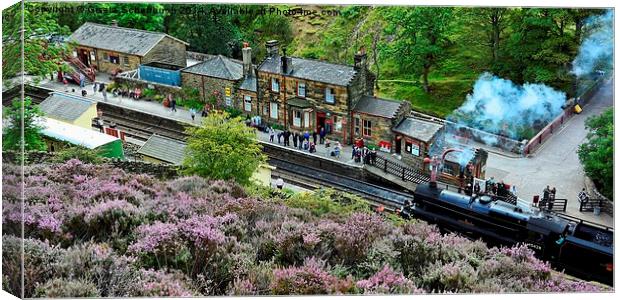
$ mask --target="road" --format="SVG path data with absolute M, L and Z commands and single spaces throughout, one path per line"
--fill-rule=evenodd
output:
M 536 151 L 532 157 L 522 158 L 511 158 L 493 153 L 489 153 L 486 176 L 489 179 L 492 175 L 497 180 L 503 180 L 507 183 L 516 185 L 519 198 L 530 201 L 534 195 L 541 195 L 544 188 L 548 185 L 557 189 L 556 199 L 568 199 L 567 214 L 583 219 L 613 227 L 613 218 L 605 214 L 596 217 L 592 212 L 579 213 L 579 203 L 577 199 L 577 195 L 585 185 L 586 176 L 577 154 L 578 147 L 585 141 L 587 133 L 585 126 L 585 121 L 588 117 L 602 113 L 607 108 L 613 106 L 613 79 L 603 85 L 593 98 L 589 104 L 585 106 L 581 114 L 573 116 L 564 126 L 561 131 L 555 134 Z

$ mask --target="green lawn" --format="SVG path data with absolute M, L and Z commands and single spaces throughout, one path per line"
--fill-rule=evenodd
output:
M 415 83 L 399 81 L 379 81 L 380 89 L 377 94 L 381 97 L 399 100 L 406 100 L 410 101 L 414 110 L 431 115 L 444 118 L 463 103 L 467 94 L 471 92 L 472 87 L 475 79 L 446 79 L 444 80 L 437 80 L 431 81 L 431 93 L 425 93 L 422 87 Z

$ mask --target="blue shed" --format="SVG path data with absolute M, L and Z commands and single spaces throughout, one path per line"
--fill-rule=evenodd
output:
M 167 64 L 156 62 L 150 62 L 150 63 L 139 65 L 139 77 L 141 80 L 153 82 L 167 85 L 176 86 L 180 86 L 181 82 L 180 70 L 182 67 L 174 65 Z

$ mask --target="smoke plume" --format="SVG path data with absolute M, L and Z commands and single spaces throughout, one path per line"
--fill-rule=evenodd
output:
M 605 14 L 591 17 L 586 20 L 584 27 L 585 37 L 580 46 L 578 54 L 572 64 L 572 73 L 579 77 L 592 74 L 595 70 L 606 70 L 611 71 L 613 67 L 614 39 L 614 30 L 613 26 L 614 18 L 614 11 L 608 10 Z

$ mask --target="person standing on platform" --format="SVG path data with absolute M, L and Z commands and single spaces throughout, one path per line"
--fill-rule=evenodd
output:
M 107 101 L 107 93 L 105 84 L 101 84 L 100 87 L 100 89 L 102 93 L 102 95 L 104 99 L 104 101 Z
M 296 131 L 293 135 L 293 144 L 294 148 L 297 148 L 298 138 L 298 134 Z
M 319 131 L 320 140 L 320 144 L 324 144 L 325 142 L 326 133 L 324 128 L 322 127 L 320 127 L 320 133 Z
M 195 121 L 196 111 L 196 109 L 192 107 L 191 109 L 190 107 L 190 112 L 192 120 L 193 121 Z
M 288 146 L 290 145 L 290 141 L 291 133 L 287 128 L 284 132 L 284 146 Z
M 301 151 L 302 149 L 304 138 L 302 134 L 299 134 L 298 137 L 298 146 Z
M 545 189 L 543 191 L 543 201 L 546 202 L 549 200 L 550 194 L 550 190 L 551 192 L 549 185 L 547 185 Z
M 317 140 L 317 133 L 314 129 L 312 132 L 313 141 L 313 145 L 314 143 L 316 146 Z
M 97 91 L 98 85 L 97 81 L 96 83 L 95 81 L 93 84 L 93 95 L 95 95 Z
M 171 103 L 171 111 L 176 112 L 177 112 L 176 105 L 176 100 L 173 96 L 170 103 Z
M 275 132 L 275 131 L 271 126 L 269 127 L 268 128 L 269 136 L 269 140 L 270 142 L 274 142 Z
M 310 140 L 310 133 L 307 131 L 305 131 L 303 135 L 303 137 L 308 143 Z
M 281 131 L 277 133 L 278 143 L 279 144 L 281 144 L 281 139 L 283 136 L 283 132 Z

